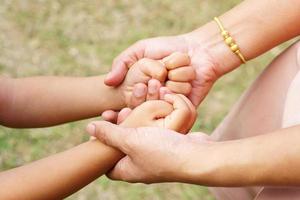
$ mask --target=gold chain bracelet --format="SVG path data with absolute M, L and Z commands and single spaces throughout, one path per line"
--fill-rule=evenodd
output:
M 221 31 L 221 34 L 224 40 L 224 41 L 231 50 L 234 53 L 238 56 L 243 63 L 246 63 L 246 59 L 245 58 L 242 54 L 239 47 L 234 40 L 230 35 L 228 31 L 226 31 L 218 17 L 214 17 L 214 19 L 218 25 Z

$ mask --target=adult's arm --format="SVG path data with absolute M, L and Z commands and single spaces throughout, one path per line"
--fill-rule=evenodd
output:
M 196 106 L 202 101 L 216 80 L 227 72 L 231 71 L 241 65 L 241 61 L 226 45 L 223 40 L 218 27 L 214 21 L 211 21 L 196 30 L 189 33 L 177 36 L 152 38 L 139 41 L 121 53 L 114 61 L 112 71 L 106 78 L 105 82 L 107 85 L 116 86 L 121 83 L 125 76 L 128 68 L 131 64 L 144 57 L 156 59 L 160 59 L 176 51 L 186 52 L 190 55 L 192 66 L 196 69 L 197 77 L 192 85 L 193 87 L 190 98 Z M 241 3 L 221 16 L 220 19 L 225 27 L 236 41 L 247 60 L 254 58 L 269 50 L 277 45 L 290 39 L 300 34 L 300 26 L 298 25 L 300 20 L 300 1 L 296 0 L 271 0 L 267 1 L 255 0 L 246 0 Z
M 173 131 L 156 128 L 142 128 L 132 129 L 119 127 L 106 122 L 99 122 L 95 132 L 90 133 L 107 144 L 123 151 L 127 156 L 119 161 L 109 175 L 113 179 L 135 182 L 153 183 L 158 182 L 181 182 L 212 186 L 222 186 L 226 187 L 235 186 L 263 185 L 278 186 L 300 186 L 300 148 L 299 144 L 300 138 L 300 126 L 283 129 L 267 134 L 245 139 L 221 142 L 214 142 L 209 140 L 205 135 L 197 133 L 186 135 L 182 135 Z
M 290 39 L 300 35 L 300 27 L 298 26 L 300 18 L 300 2 L 296 0 L 289 0 L 285 1 L 275 0 L 266 1 L 254 0 L 247 0 L 220 16 L 220 20 L 239 46 L 247 61 L 260 55 L 274 47 Z M 216 67 L 216 73 L 223 74 L 232 70 L 239 66 L 241 64 L 241 60 L 226 46 L 220 33 L 219 27 L 217 26 L 215 21 L 211 21 L 202 27 L 190 33 L 196 42 L 198 40 L 199 45 L 204 45 L 208 50 L 218 65 Z

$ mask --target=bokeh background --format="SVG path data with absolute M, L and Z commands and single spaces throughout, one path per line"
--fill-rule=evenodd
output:
M 169 0 L 91 0 L 87 1 L 55 0 L 0 0 L 0 72 L 2 76 L 19 77 L 42 75 L 77 76 L 86 76 L 106 73 L 110 69 L 113 58 L 127 47 L 140 39 L 145 38 L 164 35 L 174 35 L 191 31 L 238 4 L 242 0 L 183 0 L 179 1 Z M 90 120 L 85 120 L 55 127 L 42 129 L 32 129 L 16 130 L 0 127 L 0 170 L 6 170 L 72 147 L 88 139 L 84 131 L 86 123 Z M 285 44 L 252 61 L 230 74 L 220 79 L 204 102 L 199 108 L 199 118 L 193 129 L 197 131 L 202 131 L 209 134 L 221 121 L 234 103 L 260 72 L 287 44 Z M 67 199 L 71 200 L 100 199 L 114 200 L 118 199 L 143 200 L 181 199 L 186 200 L 210 200 L 214 199 L 205 187 L 174 183 L 149 185 L 114 182 L 102 177 Z

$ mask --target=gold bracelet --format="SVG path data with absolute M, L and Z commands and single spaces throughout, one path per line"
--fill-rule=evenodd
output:
M 225 30 L 221 22 L 218 17 L 214 17 L 214 19 L 218 25 L 221 31 L 221 34 L 224 40 L 224 41 L 231 50 L 234 53 L 238 56 L 243 63 L 246 63 L 246 59 L 245 58 L 242 54 L 239 47 L 234 40 L 230 35 L 228 31 Z

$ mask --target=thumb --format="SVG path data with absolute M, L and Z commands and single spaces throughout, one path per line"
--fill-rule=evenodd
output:
M 95 137 L 105 144 L 116 148 L 120 150 L 124 153 L 128 153 L 127 150 L 129 148 L 125 148 L 126 144 L 126 137 L 134 131 L 133 129 L 122 127 L 108 122 L 102 121 L 95 121 L 90 123 L 89 123 L 86 129 L 87 131 L 90 135 Z
M 112 66 L 112 70 L 106 77 L 104 81 L 106 85 L 111 86 L 116 86 L 120 85 L 123 81 L 125 77 L 130 66 L 132 65 L 140 59 L 144 57 L 144 53 L 145 47 L 144 43 L 142 41 L 138 42 L 137 42 L 122 52 L 113 62 Z
M 119 62 L 114 63 L 111 73 L 110 71 L 105 78 L 104 83 L 109 86 L 116 86 L 120 85 L 123 81 L 127 73 L 128 69 L 125 63 L 121 61 L 117 61 Z

